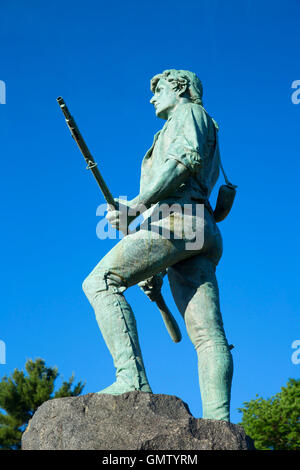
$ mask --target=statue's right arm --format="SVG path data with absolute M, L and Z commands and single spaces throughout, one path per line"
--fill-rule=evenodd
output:
M 198 106 L 187 106 L 184 114 L 177 120 L 180 124 L 175 132 L 171 143 L 166 152 L 165 161 L 160 171 L 147 185 L 143 185 L 143 189 L 140 193 L 134 200 L 130 202 L 130 206 L 135 210 L 139 205 L 141 208 L 140 212 L 147 209 L 152 205 L 171 196 L 187 178 L 196 174 L 203 165 L 203 160 L 207 138 L 207 119 L 206 114 L 202 107 Z
M 159 174 L 157 174 L 155 179 L 148 184 L 138 196 L 135 200 L 135 204 L 145 210 L 149 208 L 152 205 L 170 196 L 190 175 L 190 171 L 185 165 L 174 159 L 168 159 L 164 164 Z
M 172 158 L 165 162 L 160 173 L 156 175 L 156 178 L 149 183 L 134 199 L 125 202 L 125 204 L 129 210 L 128 215 L 129 213 L 130 222 L 136 217 L 144 212 L 153 204 L 155 204 L 171 195 L 190 175 L 189 169 L 183 164 Z

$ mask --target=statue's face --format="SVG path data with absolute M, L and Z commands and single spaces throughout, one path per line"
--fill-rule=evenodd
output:
M 160 118 L 167 120 L 170 114 L 179 101 L 179 98 L 177 94 L 172 88 L 171 83 L 166 80 L 162 78 L 158 82 L 155 91 L 154 95 L 150 101 L 150 103 L 154 105 L 156 113 L 156 115 Z

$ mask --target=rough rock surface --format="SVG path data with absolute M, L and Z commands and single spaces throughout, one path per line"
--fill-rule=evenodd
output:
M 92 393 L 76 397 L 53 399 L 42 404 L 35 413 L 22 437 L 22 450 L 29 450 L 189 450 L 250 450 L 254 448 L 252 440 L 246 436 L 243 428 L 237 425 L 223 421 L 200 419 L 194 418 L 190 413 L 188 406 L 180 399 L 175 396 L 137 392 L 131 392 L 116 396 L 105 394 L 100 395 Z

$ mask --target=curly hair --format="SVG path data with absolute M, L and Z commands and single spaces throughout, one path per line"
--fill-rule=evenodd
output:
M 170 69 L 164 71 L 160 74 L 155 75 L 151 80 L 150 85 L 151 90 L 154 94 L 158 81 L 162 78 L 170 82 L 172 86 L 175 91 L 179 91 L 186 87 L 185 91 L 191 101 L 198 104 L 202 105 L 203 88 L 202 84 L 200 80 L 195 73 L 189 71 L 183 70 Z

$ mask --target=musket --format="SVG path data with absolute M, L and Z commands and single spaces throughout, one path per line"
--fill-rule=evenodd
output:
M 70 113 L 67 106 L 62 97 L 58 97 L 57 100 L 60 107 L 64 115 L 67 125 L 87 164 L 87 169 L 91 170 L 107 203 L 115 208 L 117 207 L 117 203 L 114 199 L 105 182 L 99 170 L 98 166 L 90 152 L 76 124 L 74 119 Z M 161 293 L 159 293 L 154 300 L 161 314 L 166 327 L 172 339 L 175 343 L 180 342 L 182 336 L 178 324 L 167 306 Z

